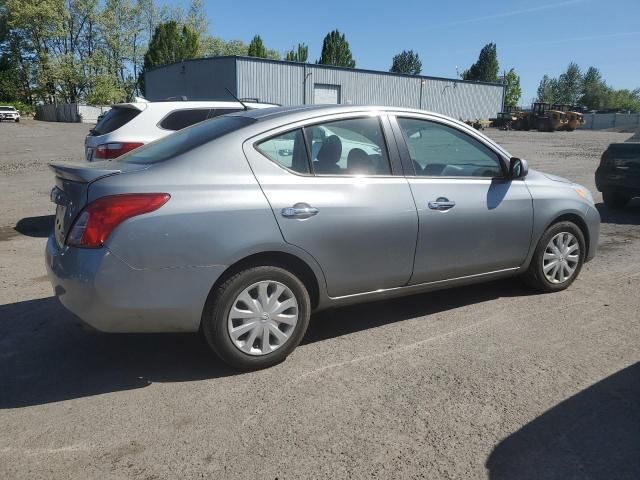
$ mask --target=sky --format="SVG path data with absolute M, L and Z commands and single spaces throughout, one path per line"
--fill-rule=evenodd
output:
M 204 0 L 209 22 L 210 33 L 228 40 L 240 39 L 248 43 L 255 34 L 259 34 L 267 47 L 283 52 L 304 41 L 309 47 L 309 63 L 319 58 L 323 37 L 334 28 L 345 34 L 358 68 L 388 71 L 394 54 L 411 49 L 419 54 L 425 75 L 453 78 L 476 61 L 481 47 L 490 42 L 496 42 L 501 71 L 514 68 L 520 76 L 523 93 L 521 104 L 529 104 L 535 96 L 542 75 L 559 76 L 571 61 L 577 62 L 584 71 L 591 65 L 599 68 L 608 84 L 615 88 L 640 89 L 640 0 L 517 0 L 379 1 L 323 0 L 319 2 L 246 0 L 239 2 L 224 2 Z M 188 6 L 190 0 L 180 0 L 172 3 Z

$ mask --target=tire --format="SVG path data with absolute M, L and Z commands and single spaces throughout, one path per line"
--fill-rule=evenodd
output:
M 603 191 L 603 199 L 605 204 L 609 209 L 616 210 L 624 208 L 629 202 L 630 198 L 618 192 L 614 191 Z
M 533 289 L 543 292 L 555 292 L 563 290 L 569 287 L 580 273 L 586 253 L 586 245 L 583 233 L 577 225 L 568 221 L 563 221 L 550 226 L 540 238 L 528 269 L 523 276 L 523 280 Z M 548 265 L 554 262 L 553 258 L 545 258 L 546 252 L 555 255 L 555 251 L 550 248 L 550 243 L 559 237 L 561 243 L 563 238 L 558 236 L 569 234 L 564 239 L 574 239 L 578 247 L 577 257 L 574 253 L 568 254 L 563 250 L 561 258 L 565 259 L 567 270 L 560 264 L 561 271 L 557 272 L 558 277 L 565 275 L 569 268 L 573 268 L 570 275 L 566 275 L 566 279 L 557 278 L 552 282 L 547 275 L 553 276 L 554 267 L 548 268 L 545 275 L 545 261 Z M 574 242 L 570 240 L 568 248 L 573 248 Z
M 303 283 L 292 273 L 282 268 L 273 266 L 262 266 L 248 269 L 235 274 L 210 292 L 203 314 L 202 330 L 209 345 L 224 362 L 240 370 L 255 370 L 270 367 L 283 361 L 297 346 L 305 335 L 309 322 L 311 308 L 309 294 Z M 296 306 L 288 308 L 277 314 L 278 307 L 264 307 L 263 303 L 293 304 L 294 297 Z M 244 329 L 242 334 L 232 339 L 231 329 L 237 329 L 254 323 L 254 328 Z M 297 323 L 290 325 L 291 319 L 278 324 L 277 317 L 291 317 L 297 312 Z M 259 290 L 264 284 L 268 302 L 260 302 Z M 232 318 L 231 311 L 233 307 L 242 317 Z M 285 288 L 276 299 L 275 296 L 281 287 Z M 266 349 L 262 341 L 267 331 Z M 240 296 L 248 299 L 245 303 Z M 285 340 L 281 340 L 285 336 L 289 337 Z M 252 301 L 251 307 L 248 301 Z
M 19 123 L 20 121 L 20 119 L 15 119 L 15 123 Z

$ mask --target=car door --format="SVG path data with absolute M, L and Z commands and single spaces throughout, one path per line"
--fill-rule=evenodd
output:
M 399 115 L 391 119 L 418 211 L 419 231 L 414 268 L 411 284 L 426 283 L 518 268 L 523 262 L 529 250 L 532 235 L 533 215 L 532 199 L 524 180 L 509 180 L 505 162 L 494 148 L 480 137 L 453 123 L 441 119 Z
M 244 151 L 267 198 L 286 242 L 302 248 L 316 259 L 324 272 L 328 293 L 332 298 L 406 285 L 411 276 L 418 226 L 416 211 L 408 183 L 402 174 L 394 141 L 390 155 L 382 125 L 386 118 L 361 114 L 355 117 L 334 116 L 325 121 L 307 122 L 281 128 L 259 136 L 245 142 Z

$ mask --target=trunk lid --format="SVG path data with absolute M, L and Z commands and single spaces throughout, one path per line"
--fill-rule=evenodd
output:
M 50 197 L 51 201 L 56 204 L 56 213 L 54 227 L 54 236 L 59 247 L 63 246 L 68 232 L 78 214 L 87 204 L 89 186 L 99 179 L 128 172 L 138 171 L 146 169 L 148 165 L 126 164 L 105 161 L 91 164 L 85 164 L 81 165 L 76 163 L 60 162 L 52 163 L 48 166 L 55 172 L 55 187 L 51 190 Z

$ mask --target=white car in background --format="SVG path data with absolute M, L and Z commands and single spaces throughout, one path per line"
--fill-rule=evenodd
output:
M 244 110 L 245 108 L 238 101 L 175 101 L 139 101 L 128 103 L 115 104 L 98 122 L 85 139 L 85 157 L 87 161 L 114 159 L 138 147 L 168 135 L 174 132 L 210 118 Z M 278 105 L 247 101 L 242 103 L 250 109 L 268 108 Z
M 11 106 L 0 106 L 0 121 L 8 120 L 16 122 L 16 123 L 20 121 L 20 113 L 15 107 Z

